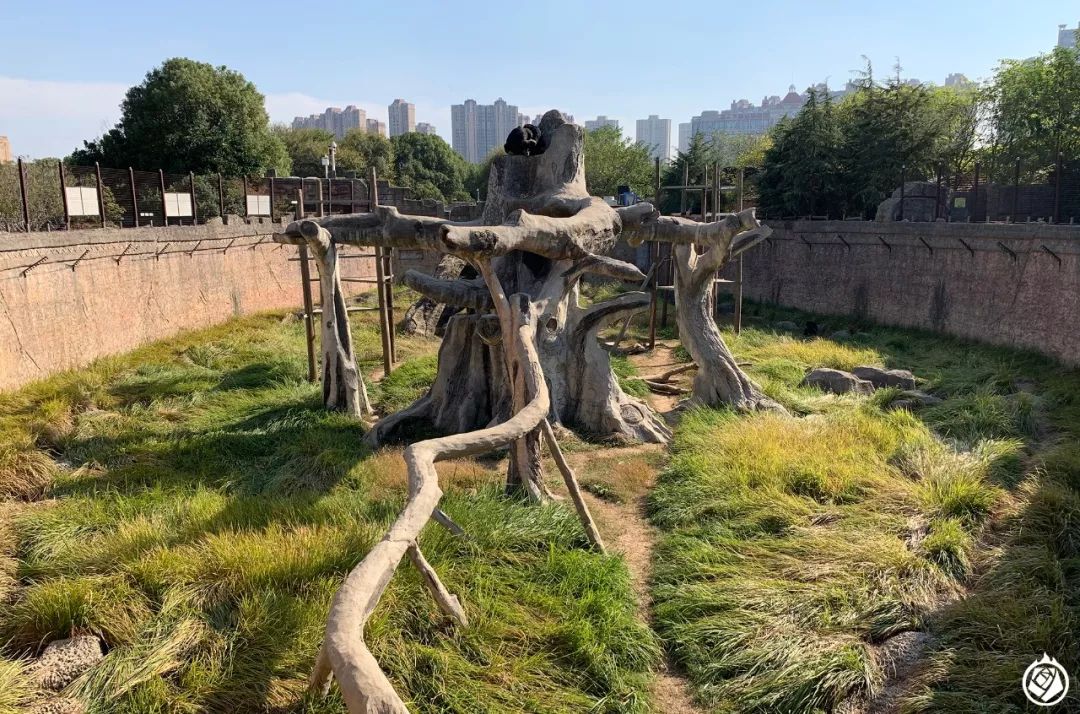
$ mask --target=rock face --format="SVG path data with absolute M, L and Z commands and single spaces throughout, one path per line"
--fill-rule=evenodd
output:
M 829 368 L 817 368 L 808 373 L 802 382 L 803 386 L 814 386 L 834 394 L 845 394 L 849 393 L 864 394 L 871 394 L 875 389 L 871 382 L 861 379 L 853 374 L 845 371 Z
M 939 212 L 949 205 L 949 190 L 944 186 L 940 187 L 940 201 L 939 197 L 939 187 L 935 182 L 911 181 L 904 184 L 903 192 L 899 187 L 892 193 L 891 197 L 880 203 L 874 220 L 881 222 L 906 221 L 931 222 L 936 220 Z M 903 211 L 901 217 L 901 193 L 903 193 Z
M 888 370 L 870 366 L 860 366 L 853 369 L 852 373 L 859 378 L 871 382 L 875 388 L 896 387 L 905 390 L 914 390 L 916 386 L 915 377 L 910 371 L 896 369 Z
M 47 646 L 39 660 L 34 665 L 32 671 L 37 684 L 44 689 L 59 691 L 65 687 L 81 674 L 104 658 L 105 654 L 100 640 L 93 636 L 79 636 L 68 639 L 54 641 Z

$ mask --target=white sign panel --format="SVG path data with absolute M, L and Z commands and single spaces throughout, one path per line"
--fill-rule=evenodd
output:
M 169 217 L 191 217 L 193 213 L 190 193 L 173 193 L 165 192 L 165 201 L 166 215 Z
M 92 187 L 65 187 L 65 191 L 68 207 L 68 212 L 70 216 L 99 216 L 99 209 L 97 189 Z
M 270 206 L 270 196 L 256 195 L 247 195 L 246 199 L 247 215 L 260 216 L 267 216 L 271 215 Z

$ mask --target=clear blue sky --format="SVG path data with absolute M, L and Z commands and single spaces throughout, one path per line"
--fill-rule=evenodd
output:
M 704 109 L 723 109 L 738 97 L 753 100 L 825 80 L 841 86 L 867 55 L 884 75 L 899 57 L 906 76 L 941 83 L 948 72 L 961 72 L 974 79 L 988 77 L 999 59 L 1028 57 L 1053 48 L 1059 22 L 1075 27 L 1080 20 L 1078 0 L 993 0 L 975 3 L 910 0 L 903 2 L 764 0 L 743 3 L 693 2 L 442 2 L 329 3 L 194 1 L 129 3 L 0 0 L 0 134 L 9 135 L 15 153 L 37 157 L 64 154 L 116 122 L 122 92 L 167 57 L 185 56 L 238 69 L 265 94 L 272 120 L 283 121 L 336 104 L 356 103 L 385 121 L 387 104 L 399 96 L 417 104 L 417 120 L 434 123 L 442 136 L 450 137 L 449 106 L 470 97 L 487 104 L 500 96 L 531 114 L 553 106 L 573 113 L 578 123 L 602 113 L 619 119 L 632 136 L 634 120 L 656 112 L 676 125 Z

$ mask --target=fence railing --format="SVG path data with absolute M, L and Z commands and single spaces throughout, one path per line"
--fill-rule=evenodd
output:
M 20 161 L 0 165 L 0 232 L 49 231 L 108 227 L 123 228 L 175 225 L 194 225 L 227 215 L 246 217 L 260 216 L 278 220 L 285 216 L 361 212 L 369 210 L 367 182 L 357 178 L 245 177 L 226 177 L 220 174 L 177 174 L 157 171 L 69 165 L 61 161 Z M 441 201 L 413 199 L 409 188 L 379 183 L 380 202 L 414 215 L 444 216 L 447 208 Z

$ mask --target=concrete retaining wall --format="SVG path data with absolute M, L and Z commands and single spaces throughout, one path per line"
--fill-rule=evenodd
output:
M 1080 226 L 1028 224 L 826 222 L 806 221 L 773 224 L 774 237 L 744 254 L 744 294 L 751 298 L 820 313 L 861 316 L 884 324 L 924 328 L 991 343 L 1033 349 L 1072 364 L 1080 364 Z
M 278 225 L 231 220 L 227 226 L 219 222 L 203 226 L 95 230 L 22 234 L 0 233 L 0 389 L 10 389 L 61 370 L 81 366 L 99 357 L 124 352 L 151 341 L 255 312 L 296 307 L 302 304 L 300 276 L 296 248 L 274 244 L 269 236 Z M 369 259 L 342 260 L 342 275 L 352 277 L 374 277 L 374 262 Z M 357 293 L 373 287 L 369 284 L 345 283 L 346 292 Z

